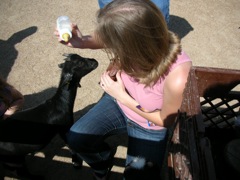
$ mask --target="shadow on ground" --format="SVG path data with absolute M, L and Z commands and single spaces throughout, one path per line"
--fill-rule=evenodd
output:
M 169 30 L 173 31 L 174 32 L 178 35 L 180 39 L 184 38 L 188 33 L 194 30 L 193 28 L 185 18 L 182 18 L 178 16 L 170 15 L 170 20 L 168 26 Z
M 32 26 L 32 27 L 27 28 L 15 33 L 5 41 L 5 40 L 0 39 L 0 68 L 1 76 L 5 79 L 7 79 L 8 76 L 11 71 L 12 66 L 13 66 L 18 55 L 18 51 L 16 50 L 15 45 L 19 43 L 24 39 L 33 34 L 37 31 L 37 27 L 36 26 Z
M 85 163 L 82 168 L 78 169 L 74 168 L 71 163 L 71 153 L 60 138 L 60 137 L 56 136 L 47 147 L 42 150 L 40 156 L 38 155 L 29 154 L 26 158 L 27 167 L 32 174 L 37 175 L 43 176 L 43 179 L 48 180 L 77 180 L 81 179 L 84 180 L 91 180 L 93 179 L 92 175 L 92 171 Z M 115 180 L 122 180 L 123 176 L 121 172 L 110 172 L 110 179 Z M 113 165 L 123 168 L 125 163 L 125 159 L 119 158 L 115 158 Z M 15 172 L 5 171 L 5 180 L 17 179 L 14 173 Z M 4 171 L 1 166 L 0 167 L 0 172 Z M 0 180 L 1 178 L 1 172 L 0 174 Z

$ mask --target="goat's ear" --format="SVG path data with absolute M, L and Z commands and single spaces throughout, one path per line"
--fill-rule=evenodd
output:
M 66 58 L 63 60 L 67 61 L 71 61 L 71 59 L 70 58 Z
M 62 55 L 66 57 L 62 60 L 66 61 L 70 61 L 71 59 L 72 54 L 67 54 L 65 53 Z
M 62 69 L 64 64 L 65 63 L 60 63 L 62 64 L 58 64 L 58 67 Z

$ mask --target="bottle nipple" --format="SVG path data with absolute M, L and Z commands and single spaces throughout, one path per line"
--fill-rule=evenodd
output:
M 68 42 L 70 38 L 70 35 L 68 33 L 64 33 L 62 36 L 62 39 L 66 42 Z

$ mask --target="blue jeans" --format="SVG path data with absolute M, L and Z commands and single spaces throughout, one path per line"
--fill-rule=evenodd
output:
M 112 139 L 116 135 L 122 135 L 128 133 L 128 147 L 126 165 L 135 157 L 144 157 L 149 160 L 158 164 L 161 166 L 165 152 L 166 143 L 166 139 L 167 129 L 159 130 L 152 130 L 146 129 L 140 126 L 126 117 L 121 110 L 116 102 L 112 97 L 107 94 L 105 94 L 96 105 L 77 121 L 74 124 L 67 135 L 67 139 L 69 147 L 83 160 L 96 172 L 104 172 L 109 167 L 111 158 L 111 154 L 113 147 L 111 143 L 109 144 L 107 140 L 111 137 Z
M 167 23 L 169 22 L 169 12 L 170 0 L 151 0 L 161 11 Z M 102 8 L 107 4 L 113 0 L 98 0 L 99 6 L 101 8 Z

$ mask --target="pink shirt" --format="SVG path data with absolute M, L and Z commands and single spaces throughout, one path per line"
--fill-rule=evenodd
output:
M 165 79 L 166 78 L 160 78 L 158 82 L 152 87 L 144 87 L 144 84 L 139 84 L 138 82 L 134 81 L 134 79 L 126 74 L 126 73 L 122 72 L 121 75 L 122 80 L 125 86 L 125 87 L 131 96 L 138 102 L 141 107 L 148 111 L 153 111 L 157 109 L 161 109 L 163 102 L 163 90 Z M 119 102 L 118 103 L 119 105 L 127 117 L 141 126 L 145 128 L 152 129 L 162 129 L 163 127 L 152 125 L 147 120 L 130 109 Z M 175 63 L 171 66 L 170 71 L 171 72 L 174 68 L 183 63 L 191 61 L 189 57 L 183 52 L 178 56 L 178 57 Z

